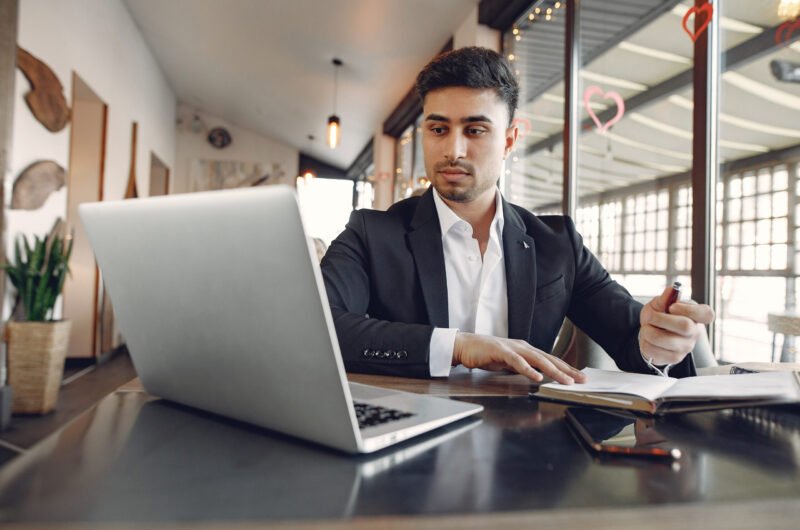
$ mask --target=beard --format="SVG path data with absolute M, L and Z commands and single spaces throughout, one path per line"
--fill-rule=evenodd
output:
M 484 183 L 476 175 L 474 166 L 470 163 L 466 161 L 457 161 L 453 163 L 445 161 L 436 163 L 433 168 L 433 177 L 431 180 L 433 186 L 442 198 L 455 202 L 462 203 L 471 202 L 483 193 L 493 185 L 492 179 L 488 179 Z M 455 182 L 449 181 L 438 172 L 440 172 L 448 169 L 457 169 L 468 174 L 459 181 Z

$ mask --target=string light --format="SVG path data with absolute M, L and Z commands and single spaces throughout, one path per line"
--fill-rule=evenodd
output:
M 555 8 L 558 9 L 562 6 L 562 3 L 560 1 L 556 1 L 554 5 Z
M 529 20 L 533 21 L 535 18 L 535 17 L 534 13 L 530 13 L 528 16 Z
M 515 60 L 515 56 L 513 53 L 508 55 L 508 59 L 509 61 L 513 61 Z
M 514 28 L 512 31 L 512 34 L 515 35 L 519 35 L 520 31 L 518 28 Z

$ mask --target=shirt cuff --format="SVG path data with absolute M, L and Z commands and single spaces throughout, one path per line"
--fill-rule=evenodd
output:
M 431 337 L 429 352 L 429 368 L 431 377 L 448 377 L 450 373 L 456 336 L 459 330 L 456 328 L 435 328 Z
M 659 375 L 665 377 L 669 377 L 668 373 L 672 366 L 674 366 L 674 363 L 668 364 L 661 367 L 654 365 L 651 358 L 646 358 L 640 349 L 640 354 L 642 358 L 648 367 L 655 371 Z

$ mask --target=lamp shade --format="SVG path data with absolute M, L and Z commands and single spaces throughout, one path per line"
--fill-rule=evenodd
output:
M 338 145 L 340 138 L 340 121 L 339 117 L 335 115 L 331 115 L 328 120 L 327 143 L 331 149 L 335 149 Z

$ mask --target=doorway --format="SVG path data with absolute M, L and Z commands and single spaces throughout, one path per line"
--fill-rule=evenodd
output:
M 93 358 L 99 354 L 96 336 L 98 314 L 99 272 L 87 235 L 78 215 L 78 207 L 81 203 L 101 201 L 103 192 L 108 107 L 89 85 L 73 72 L 72 81 L 72 106 L 69 159 L 69 168 L 67 178 L 67 224 L 74 228 L 73 248 L 69 266 L 71 271 L 65 282 L 63 293 L 63 317 L 72 321 L 72 326 L 68 356 L 74 358 Z
M 169 194 L 169 183 L 170 171 L 167 165 L 151 151 L 150 173 L 149 196 L 157 196 Z

